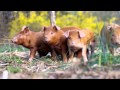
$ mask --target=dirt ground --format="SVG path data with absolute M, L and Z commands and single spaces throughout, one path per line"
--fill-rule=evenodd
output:
M 45 58 L 47 57 L 43 57 L 37 60 L 35 60 L 31 63 L 29 63 L 21 56 L 28 56 L 28 53 L 15 53 L 11 55 L 15 55 L 18 56 L 24 59 L 23 60 L 21 63 L 19 63 L 15 61 L 5 62 L 2 60 L 0 60 L 0 77 L 1 79 L 5 78 L 10 79 L 120 79 L 120 65 L 108 66 L 104 66 L 100 67 L 99 68 L 97 64 L 95 64 L 92 66 L 84 66 L 81 64 L 80 64 L 79 60 L 77 60 L 71 63 L 64 63 L 61 61 L 56 61 L 54 62 L 48 59 Z M 9 66 L 11 66 L 15 68 L 18 67 L 20 68 L 20 71 L 16 73 L 11 73 L 5 68 Z M 49 58 L 48 56 L 47 58 Z

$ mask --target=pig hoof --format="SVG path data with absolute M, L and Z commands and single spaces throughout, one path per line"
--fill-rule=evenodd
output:
M 67 60 L 65 60 L 64 63 L 67 63 Z
M 33 59 L 29 59 L 28 62 L 32 62 Z
M 84 62 L 84 66 L 87 66 L 87 63 L 89 62 Z
M 74 60 L 70 59 L 69 58 L 68 63 L 72 63 L 73 61 Z

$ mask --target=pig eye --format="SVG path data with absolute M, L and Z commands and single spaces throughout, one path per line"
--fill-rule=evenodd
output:
M 19 37 L 23 36 L 21 35 L 20 33 Z
M 50 33 L 53 34 L 53 32 Z
M 114 37 L 113 33 L 112 36 L 113 37 Z

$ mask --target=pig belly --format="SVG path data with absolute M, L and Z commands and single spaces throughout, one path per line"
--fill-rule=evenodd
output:
M 55 49 L 56 53 L 58 54 L 62 54 L 62 49 Z

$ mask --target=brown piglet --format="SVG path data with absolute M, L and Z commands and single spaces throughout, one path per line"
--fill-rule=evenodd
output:
M 80 50 L 81 48 L 82 50 L 82 54 L 84 61 L 84 65 L 87 65 L 88 59 L 87 57 L 88 51 L 87 49 L 89 44 L 91 47 L 91 54 L 95 53 L 94 52 L 95 42 L 94 34 L 91 30 L 87 29 L 83 29 L 85 30 L 72 30 L 65 32 L 65 35 L 67 39 L 67 43 L 69 52 L 69 60 L 73 60 L 74 53 Z
M 48 26 L 47 28 L 45 25 L 43 31 L 44 29 L 44 36 L 46 43 L 48 43 L 52 49 L 52 55 L 54 58 L 55 60 L 57 55 L 56 53 L 59 53 L 62 57 L 65 63 L 66 61 L 67 63 L 67 55 L 68 51 L 67 50 L 67 46 L 66 37 L 64 35 L 64 31 L 61 30 L 61 28 L 55 25 L 53 26 Z
M 44 56 L 48 54 L 48 52 L 52 51 L 51 50 L 49 46 L 50 45 L 47 45 L 44 41 L 44 37 L 43 36 L 44 32 L 41 31 L 37 32 L 31 31 L 27 26 L 23 26 L 21 31 L 16 35 L 14 37 L 12 40 L 12 42 L 18 45 L 21 45 L 25 47 L 26 48 L 30 49 L 30 54 L 29 61 L 32 61 L 35 56 L 35 55 L 37 51 L 40 57 Z
M 82 30 L 78 27 L 72 26 L 67 26 L 69 27 L 65 27 L 61 28 L 62 32 L 63 30 L 65 34 L 67 31 L 76 30 Z M 74 53 L 74 56 L 78 58 L 81 58 L 82 56 L 82 49 L 79 49 L 78 51 Z M 86 53 L 88 58 L 89 53 L 89 49 L 88 48 Z M 70 53 L 70 52 L 69 51 L 69 53 Z M 69 59 L 69 56 L 68 57 Z

